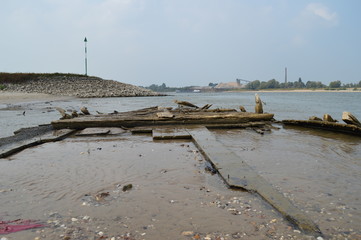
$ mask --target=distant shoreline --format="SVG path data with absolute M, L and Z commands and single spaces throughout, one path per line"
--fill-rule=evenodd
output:
M 38 101 L 57 101 L 68 100 L 77 98 L 78 97 L 67 96 L 63 96 L 48 94 L 38 93 L 34 93 L 14 92 L 0 91 L 0 103 L 3 104 L 14 104 L 31 102 Z
M 361 92 L 361 88 L 356 90 L 355 90 L 352 88 L 346 88 L 348 89 L 336 90 L 318 89 L 271 89 L 253 90 L 241 90 L 227 91 L 230 92 L 262 92 L 260 93 L 267 92 Z

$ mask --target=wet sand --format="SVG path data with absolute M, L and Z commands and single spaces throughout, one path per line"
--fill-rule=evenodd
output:
M 8 158 L 0 160 L 0 211 L 2 220 L 27 219 L 39 220 L 44 223 L 45 227 L 6 235 L 6 239 L 190 239 L 317 239 L 314 237 L 305 235 L 292 226 L 270 206 L 256 195 L 246 192 L 229 190 L 217 175 L 212 175 L 208 170 L 208 165 L 193 143 L 187 140 L 167 141 L 154 141 L 150 135 L 134 135 L 124 132 L 114 136 L 102 137 L 72 137 L 60 142 L 49 143 L 25 150 Z M 295 133 L 282 130 L 274 130 L 271 134 L 263 136 L 251 130 L 220 130 L 214 131 L 218 139 L 239 155 L 275 186 L 311 217 L 320 227 L 328 239 L 360 239 L 361 233 L 358 224 L 361 220 L 359 198 L 361 191 L 357 182 L 361 179 L 357 169 L 361 166 L 357 162 L 353 173 L 349 168 L 361 151 L 356 139 L 350 140 L 351 146 L 347 145 L 347 137 L 332 140 L 331 136 L 302 134 L 301 139 L 294 139 L 299 145 L 292 143 L 282 156 L 276 154 Z M 318 155 L 314 148 L 314 144 L 320 141 L 322 154 Z M 332 167 L 335 161 L 345 161 L 340 166 Z M 123 187 L 131 183 L 133 188 L 123 191 Z M 345 139 L 346 143 L 337 148 L 339 142 Z M 319 172 L 315 166 L 322 166 Z M 345 170 L 337 171 L 343 165 Z
M 60 142 L 46 144 L 25 150 L 6 159 L 0 159 L 0 220 L 29 219 L 40 220 L 46 227 L 4 235 L 8 239 L 191 239 L 317 239 L 306 235 L 294 228 L 258 196 L 246 192 L 229 190 L 217 175 L 206 172 L 207 163 L 191 141 L 153 141 L 150 135 L 131 135 L 124 133 L 111 137 L 73 137 Z M 361 231 L 359 227 L 361 208 L 359 198 L 361 194 L 360 183 L 361 141 L 348 135 L 327 133 L 313 130 L 281 128 L 263 136 L 251 130 L 222 130 L 213 131 L 221 142 L 237 154 L 257 171 L 317 223 L 325 235 L 325 239 L 361 239 Z M 42 101 L 36 93 L 27 100 L 20 96 L 12 96 L 20 102 L 49 101 L 46 95 Z M 53 114 L 58 119 L 57 112 L 46 112 L 48 105 L 43 105 L 40 116 Z M 21 118 L 34 118 L 28 105 L 25 117 L 19 112 Z M 132 184 L 132 189 L 123 193 L 123 186 Z M 73 103 L 64 101 L 64 108 Z
M 32 93 L 12 92 L 0 91 L 0 104 L 12 104 L 29 102 L 38 101 L 51 101 L 66 100 L 73 99 L 76 97 L 63 96 L 59 96 L 46 94 L 36 93 Z
M 3 220 L 20 219 L 36 219 L 45 223 L 47 227 L 24 231 L 7 235 L 8 239 L 82 239 L 123 239 L 235 239 L 240 238 L 251 239 L 278 238 L 290 235 L 303 239 L 303 235 L 296 231 L 276 212 L 262 200 L 255 196 L 246 192 L 229 190 L 217 175 L 213 175 L 205 170 L 206 162 L 193 144 L 188 141 L 153 141 L 150 136 L 132 136 L 125 134 L 110 138 L 70 138 L 61 142 L 51 143 L 32 148 L 0 161 L 1 189 L 1 199 L 0 210 Z M 132 184 L 133 188 L 123 193 L 123 185 Z M 100 197 L 101 193 L 108 196 Z

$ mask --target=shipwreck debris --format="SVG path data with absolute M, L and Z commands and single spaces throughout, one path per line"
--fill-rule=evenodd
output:
M 329 114 L 324 114 L 323 119 L 323 121 L 330 122 L 338 122 L 338 121 L 333 119 Z
M 199 107 L 191 103 L 186 101 L 182 101 L 174 100 L 175 103 L 179 105 L 178 106 L 179 108 L 183 107 L 198 108 L 199 108 Z
M 257 93 L 255 95 L 255 103 L 256 101 L 255 109 L 255 113 L 261 114 L 262 112 L 263 114 L 263 108 L 262 101 Z
M 257 193 L 283 215 L 285 219 L 286 219 L 306 233 L 316 236 L 320 236 L 322 234 L 319 228 L 313 221 L 309 219 L 307 215 L 292 204 L 290 200 L 285 197 L 279 192 L 267 181 L 250 167 L 246 162 L 239 158 L 239 156 L 225 147 L 222 143 L 218 142 L 215 136 L 205 128 L 188 129 L 188 131 L 192 136 L 194 143 L 207 160 L 210 162 L 229 187 L 234 188 L 240 188 L 253 193 Z
M 313 128 L 331 131 L 338 132 L 355 135 L 361 136 L 361 127 L 351 124 L 347 124 L 331 122 L 324 121 L 306 120 L 283 120 L 282 123 L 286 125 L 301 126 L 299 127 Z
M 90 113 L 87 108 L 87 107 L 84 106 L 80 108 L 80 111 L 85 115 L 90 115 Z
M 246 110 L 244 106 L 240 106 L 239 108 L 241 112 L 246 112 Z
M 314 121 L 322 121 L 322 119 L 316 116 L 311 116 L 309 119 L 309 120 Z
M 361 123 L 360 122 L 354 115 L 349 112 L 343 112 L 342 116 L 342 120 L 347 124 L 355 125 L 356 126 L 361 127 Z
M 72 117 L 71 115 L 67 114 L 65 110 L 59 107 L 54 108 L 60 113 L 62 117 L 59 119 L 71 119 Z
M 182 111 L 176 110 L 160 108 L 156 106 L 133 111 L 117 113 L 117 114 L 92 115 L 80 116 L 77 118 L 52 121 L 52 126 L 56 129 L 68 128 L 75 129 L 82 129 L 90 127 L 124 127 L 129 128 L 151 126 L 174 125 L 198 125 L 221 124 L 236 124 L 261 121 L 269 121 L 273 119 L 274 114 L 268 113 L 262 113 L 239 112 L 235 109 L 212 109 L 184 108 Z

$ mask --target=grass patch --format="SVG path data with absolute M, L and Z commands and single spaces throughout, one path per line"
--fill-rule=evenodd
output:
M 64 73 L 10 73 L 0 72 L 0 85 L 2 85 L 8 83 L 18 84 L 33 80 L 37 80 L 40 77 L 53 77 L 57 76 L 74 77 L 84 77 L 85 75 L 78 74 Z

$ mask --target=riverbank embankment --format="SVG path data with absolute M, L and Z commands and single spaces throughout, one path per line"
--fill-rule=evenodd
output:
M 29 77 L 19 81 L 4 80 L 0 82 L 3 87 L 2 92 L 38 93 L 62 96 L 68 96 L 84 98 L 122 97 L 156 96 L 164 95 L 140 87 L 112 80 L 107 80 L 97 77 L 80 75 L 70 74 L 29 74 Z M 8 79 L 13 78 L 12 74 L 8 74 Z

